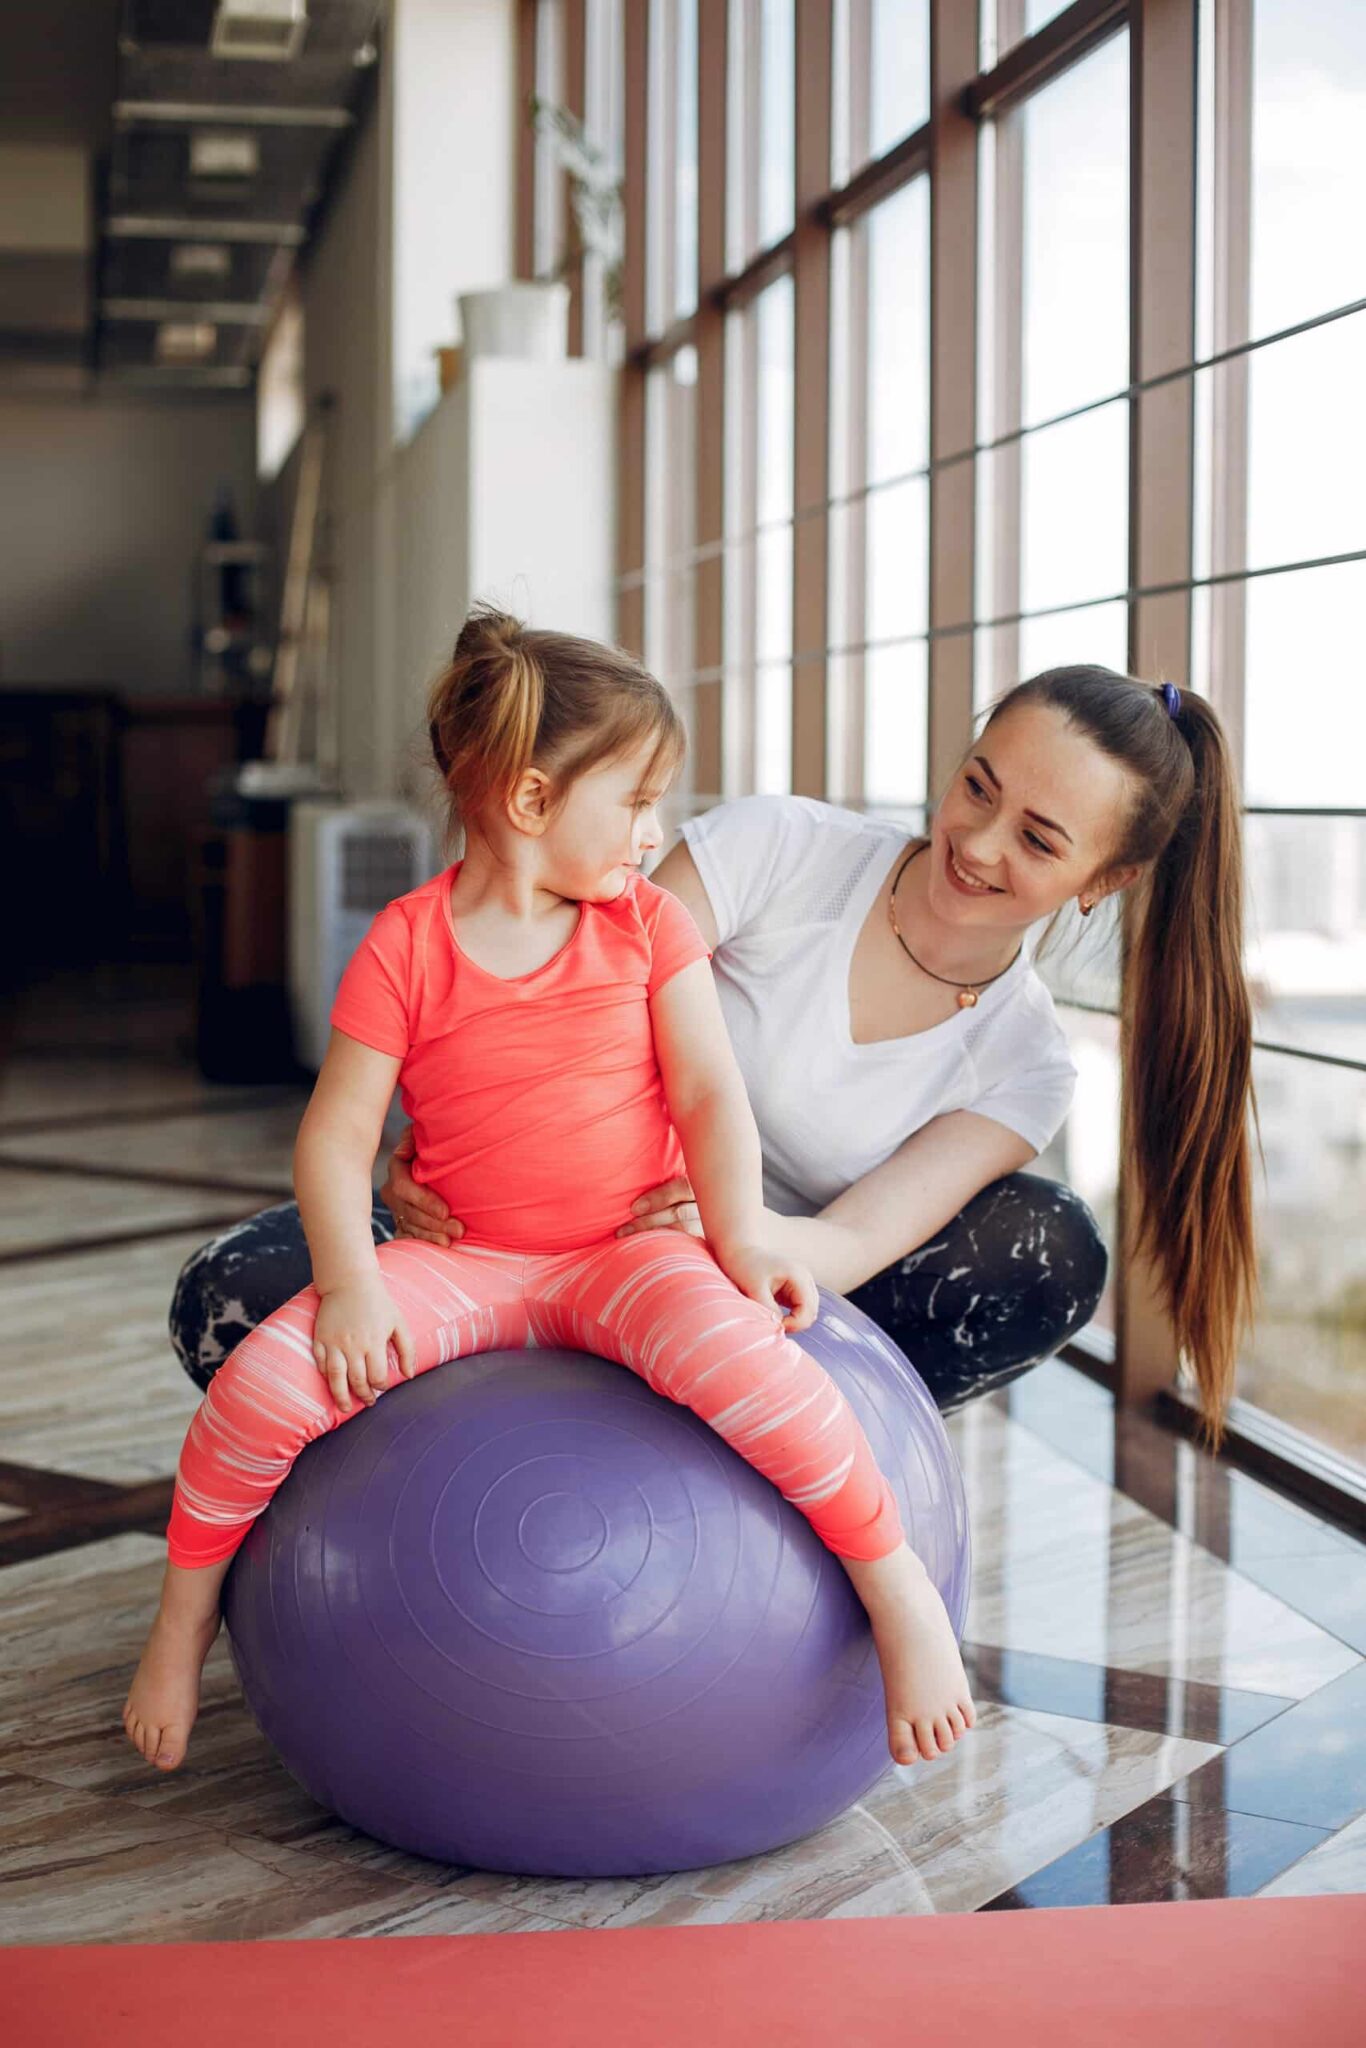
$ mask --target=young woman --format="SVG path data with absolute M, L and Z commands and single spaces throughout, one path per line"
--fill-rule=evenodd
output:
M 433 752 L 466 842 L 460 862 L 381 911 L 345 973 L 332 1014 L 333 1035 L 295 1147 L 295 1184 L 312 1262 L 312 1282 L 246 1336 L 218 1371 L 188 1433 L 177 1476 L 161 1604 L 123 1712 L 127 1735 L 148 1761 L 172 1770 L 183 1758 L 230 1559 L 303 1448 L 405 1379 L 480 1351 L 535 1342 L 596 1350 L 638 1373 L 653 1390 L 689 1407 L 797 1506 L 844 1568 L 869 1615 L 885 1686 L 889 1751 L 900 1762 L 943 1755 L 973 1724 L 974 1713 L 952 1628 L 938 1592 L 904 1538 L 892 1492 L 848 1403 L 826 1372 L 785 1334 L 813 1321 L 816 1291 L 799 1253 L 767 1248 L 759 1143 L 698 930 L 683 905 L 637 872 L 661 840 L 656 809 L 682 758 L 683 730 L 665 691 L 632 660 L 592 644 L 478 611 L 467 623 L 430 703 Z M 465 1223 L 459 1243 L 373 1242 L 369 1175 L 396 1083 L 417 1131 L 422 1168 Z M 620 1233 L 637 1197 L 686 1168 L 706 1237 Z
M 1045 1147 L 1069 1108 L 1074 1067 L 1025 941 L 1074 900 L 1085 914 L 1129 884 L 1142 898 L 1126 981 L 1124 1121 L 1141 1223 L 1212 1419 L 1221 1411 L 1254 1275 L 1248 1157 L 1251 1021 L 1241 966 L 1241 857 L 1236 798 L 1219 724 L 1203 700 L 1089 666 L 1050 670 L 1005 697 L 946 792 L 927 844 L 889 825 L 801 798 L 741 798 L 692 821 L 652 878 L 683 900 L 714 952 L 712 971 L 763 1144 L 769 1237 L 798 1247 L 820 1283 L 849 1295 L 902 1346 L 944 1409 L 1009 1380 L 1055 1350 L 1094 1313 L 1105 1279 L 1105 1253 L 1089 1211 L 1069 1189 L 1019 1169 Z M 171 1310 L 172 1339 L 190 1375 L 203 1387 L 234 1342 L 308 1280 L 307 1247 L 292 1203 L 238 1225 L 187 1262 Z M 427 1180 L 411 1177 L 411 1136 L 396 1153 L 371 1227 L 446 1245 L 462 1228 Z M 690 1189 L 677 1178 L 642 1198 L 628 1230 L 699 1228 Z

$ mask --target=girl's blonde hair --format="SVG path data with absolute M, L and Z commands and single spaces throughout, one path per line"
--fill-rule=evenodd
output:
M 1053 668 L 1015 687 L 992 709 L 992 723 L 1014 708 L 1038 703 L 1056 711 L 1129 773 L 1132 797 L 1111 856 L 1112 866 L 1140 865 L 1128 935 L 1121 1021 L 1123 1081 L 1121 1154 L 1137 1214 L 1134 1240 L 1156 1271 L 1182 1358 L 1194 1372 L 1208 1439 L 1217 1446 L 1234 1380 L 1239 1340 L 1256 1304 L 1258 1264 L 1252 1194 L 1252 1010 L 1242 959 L 1243 887 L 1239 803 L 1227 741 L 1214 710 L 1199 695 L 1142 683 L 1099 666 Z
M 534 766 L 549 775 L 560 802 L 576 779 L 600 764 L 653 742 L 641 786 L 670 781 L 686 751 L 686 734 L 678 713 L 661 684 L 638 662 L 620 650 L 568 634 L 531 628 L 493 607 L 480 604 L 466 618 L 450 660 L 432 685 L 426 710 L 433 757 L 449 798 L 452 825 L 472 822 L 491 804 L 507 799 L 523 773 Z

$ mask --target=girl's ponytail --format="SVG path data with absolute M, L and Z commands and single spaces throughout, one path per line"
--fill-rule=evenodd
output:
M 1135 925 L 1127 955 L 1122 1029 L 1124 1086 L 1122 1151 L 1135 1199 L 1135 1243 L 1150 1259 L 1158 1275 L 1181 1353 L 1194 1369 L 1208 1436 L 1217 1444 L 1234 1379 L 1238 1342 L 1256 1300 L 1256 1260 L 1250 1153 L 1252 1014 L 1242 961 L 1243 875 L 1237 796 L 1224 735 L 1209 705 L 1187 692 L 1173 721 L 1190 753 L 1193 775 L 1188 799 L 1134 906 Z
M 1242 963 L 1243 883 L 1238 799 L 1226 743 L 1217 717 L 1206 702 L 1167 683 L 1156 688 L 1100 667 L 1054 669 L 1017 686 L 994 709 L 993 720 L 1019 704 L 1051 706 L 1129 772 L 1134 803 L 1109 864 L 1145 870 L 1132 892 L 1123 989 L 1122 1168 L 1135 1222 L 1132 1244 L 1152 1262 L 1182 1357 L 1195 1374 L 1207 1436 L 1217 1446 L 1232 1388 L 1239 1340 L 1255 1302 L 1257 1262 L 1251 1191 L 1252 1014 Z
M 493 797 L 509 793 L 532 762 L 544 712 L 545 678 L 517 620 L 489 606 L 476 606 L 463 625 L 449 663 L 433 684 L 428 705 L 428 730 L 437 767 L 461 817 L 472 817 Z

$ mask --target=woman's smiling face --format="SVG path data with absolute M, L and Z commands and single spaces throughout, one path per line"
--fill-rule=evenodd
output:
M 1133 870 L 1106 872 L 1122 837 L 1132 797 L 1129 775 L 1060 713 L 1047 706 L 1027 704 L 1001 714 L 988 725 L 955 776 L 933 819 L 928 901 L 931 911 L 946 922 L 1001 931 L 1024 927 L 1052 914 L 1071 897 L 1099 895 L 1131 878 Z

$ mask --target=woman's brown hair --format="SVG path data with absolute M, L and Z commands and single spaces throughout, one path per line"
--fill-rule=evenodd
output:
M 523 773 L 534 765 L 549 775 L 559 800 L 581 774 L 640 745 L 654 743 L 642 783 L 669 780 L 683 758 L 687 742 L 680 717 L 662 686 L 642 665 L 620 650 L 564 633 L 530 628 L 494 607 L 478 605 L 465 620 L 449 662 L 433 682 L 426 710 L 433 756 L 450 800 L 453 823 L 470 824 L 489 804 L 509 796 Z
M 1049 670 L 1015 687 L 993 710 L 992 723 L 1010 709 L 1036 703 L 1056 710 L 1128 773 L 1134 800 L 1108 866 L 1140 865 L 1126 947 L 1121 1032 L 1123 1075 L 1121 1154 L 1136 1204 L 1135 1244 L 1153 1261 L 1183 1359 L 1195 1373 L 1208 1438 L 1218 1444 L 1235 1373 L 1238 1342 L 1256 1301 L 1257 1263 L 1251 1189 L 1252 1013 L 1242 962 L 1243 880 L 1238 799 L 1225 736 L 1213 709 L 1193 693 L 1140 683 L 1102 667 L 1076 666 Z

